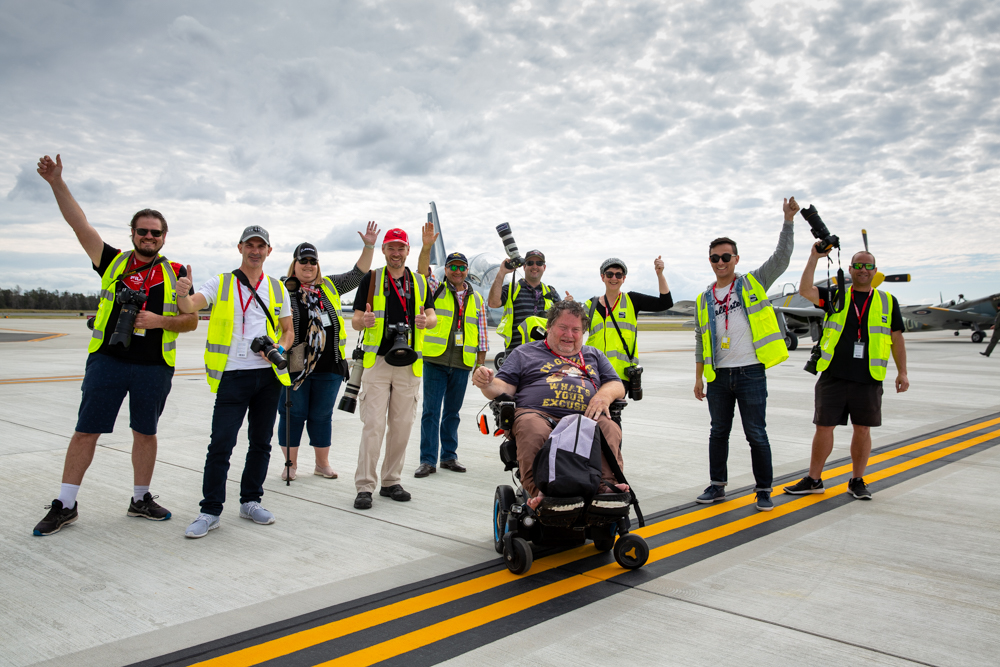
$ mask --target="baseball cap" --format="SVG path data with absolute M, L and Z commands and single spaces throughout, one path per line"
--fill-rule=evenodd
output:
M 468 261 L 465 255 L 461 253 L 457 252 L 453 252 L 448 255 L 445 262 L 446 266 L 452 263 L 452 262 L 459 261 L 463 263 L 468 267 Z
M 409 246 L 408 237 L 405 231 L 397 228 L 394 228 L 387 231 L 383 240 L 383 246 L 391 242 L 401 242 L 408 246 Z
M 542 261 L 545 262 L 545 256 L 540 250 L 534 249 L 529 251 L 524 255 L 525 259 L 534 256 L 540 257 Z
M 623 261 L 617 258 L 613 257 L 607 259 L 601 264 L 600 271 L 602 274 L 609 268 L 613 266 L 617 266 L 622 269 L 623 273 L 627 275 L 627 267 Z
M 316 248 L 312 243 L 304 242 L 297 246 L 294 252 L 293 259 L 297 260 L 305 257 L 309 257 L 318 259 L 318 253 Z
M 252 225 L 245 228 L 241 236 L 239 243 L 244 243 L 248 240 L 255 237 L 261 238 L 268 246 L 272 245 L 270 244 L 268 232 L 262 227 L 258 225 Z

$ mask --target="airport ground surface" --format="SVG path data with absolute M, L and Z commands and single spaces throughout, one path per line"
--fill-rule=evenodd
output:
M 801 498 L 777 494 L 775 512 L 757 514 L 745 493 L 752 487 L 749 453 L 737 419 L 730 456 L 730 501 L 705 508 L 691 502 L 707 483 L 707 405 L 693 399 L 693 333 L 645 331 L 640 338 L 646 398 L 624 411 L 626 473 L 640 497 L 652 556 L 644 569 L 628 573 L 589 546 L 561 553 L 538 552 L 530 575 L 518 579 L 507 573 L 492 547 L 491 513 L 494 488 L 510 481 L 497 457 L 497 439 L 478 434 L 473 418 L 485 402 L 471 387 L 464 406 L 459 456 L 469 473 L 444 471 L 416 480 L 419 428 L 412 431 L 403 482 L 414 498 L 408 504 L 377 497 L 369 512 L 353 510 L 353 478 L 361 423 L 355 416 L 336 411 L 331 462 L 342 475 L 333 481 L 310 475 L 311 450 L 303 446 L 298 479 L 289 487 L 279 480 L 282 458 L 275 445 L 263 502 L 278 522 L 262 527 L 238 518 L 237 496 L 245 434 L 235 454 L 222 528 L 197 541 L 183 538 L 184 528 L 197 513 L 213 401 L 200 368 L 206 326 L 181 337 L 173 389 L 160 425 L 159 456 L 152 489 L 175 516 L 162 524 L 125 517 L 132 482 L 127 407 L 122 410 L 115 433 L 104 437 L 79 495 L 80 520 L 54 536 L 35 538 L 30 531 L 57 492 L 64 452 L 75 423 L 88 332 L 81 320 L 7 320 L 0 321 L 0 332 L 68 335 L 1 343 L 0 545 L 0 665 L 252 664 L 289 665 L 340 664 L 742 665 L 863 664 L 993 665 L 1000 648 L 1000 446 L 1000 361 L 979 356 L 982 347 L 943 332 L 907 335 L 911 392 L 885 395 L 883 427 L 874 431 L 880 454 L 868 472 L 874 500 L 857 502 L 842 492 L 850 430 L 838 429 L 827 494 Z M 814 377 L 800 370 L 809 353 L 807 344 L 769 374 L 768 422 L 777 484 L 795 481 L 808 464 Z

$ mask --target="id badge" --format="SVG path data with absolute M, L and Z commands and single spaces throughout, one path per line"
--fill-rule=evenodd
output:
M 249 343 L 246 339 L 242 339 L 237 346 L 237 352 L 236 354 L 237 358 L 244 359 L 248 357 L 249 347 Z
M 729 349 L 730 345 L 730 337 L 726 336 L 722 338 L 720 345 L 721 349 Z
M 145 336 L 146 334 L 146 329 L 144 329 L 134 328 L 133 333 L 133 335 L 140 336 Z
M 864 343 L 859 341 L 855 343 L 854 348 L 854 352 L 853 359 L 864 359 Z
M 331 326 L 331 319 L 329 315 L 325 310 L 320 313 L 320 319 L 323 327 L 325 328 Z
M 464 342 L 464 335 L 462 331 L 455 331 L 455 346 L 463 346 Z

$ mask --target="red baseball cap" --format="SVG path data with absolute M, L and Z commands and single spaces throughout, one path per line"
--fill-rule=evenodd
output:
M 403 243 L 409 247 L 408 237 L 405 231 L 397 228 L 394 228 L 387 231 L 383 240 L 383 246 L 391 242 L 399 242 Z

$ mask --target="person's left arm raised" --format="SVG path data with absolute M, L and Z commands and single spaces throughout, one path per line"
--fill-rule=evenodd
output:
M 759 268 L 751 272 L 766 290 L 785 272 L 789 264 L 794 245 L 794 234 L 793 229 L 794 215 L 801 209 L 793 196 L 783 201 L 784 222 L 775 251 Z
M 426 222 L 422 228 L 422 245 L 418 260 L 417 272 L 427 276 L 431 275 L 430 268 L 430 257 L 434 244 L 438 238 L 439 234 L 434 231 L 434 226 L 432 222 Z
M 357 232 L 364 242 L 364 247 L 356 265 L 359 270 L 364 273 L 369 271 L 371 267 L 373 259 L 375 245 L 380 232 L 380 230 L 374 221 L 369 221 L 365 233 Z
M 180 312 L 186 314 L 194 314 L 208 305 L 208 302 L 204 295 L 196 292 L 193 296 L 190 294 L 192 286 L 192 272 L 191 265 L 187 265 L 186 268 L 187 273 L 184 277 L 178 278 L 176 287 L 177 293 L 177 304 Z

